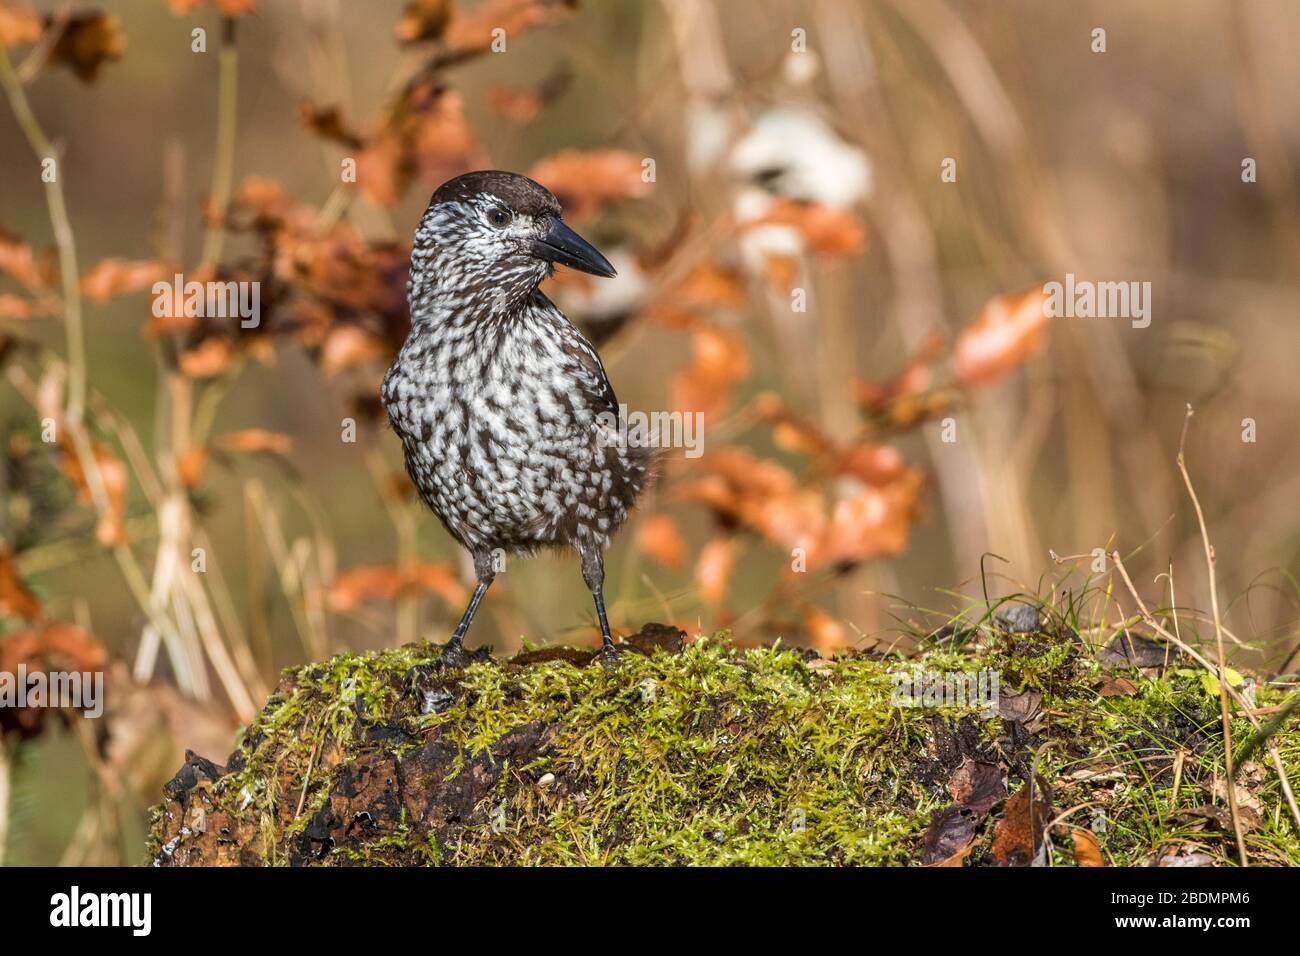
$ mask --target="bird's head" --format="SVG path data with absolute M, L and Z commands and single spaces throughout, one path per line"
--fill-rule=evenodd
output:
M 612 277 L 616 271 L 605 257 L 562 221 L 560 204 L 549 190 L 525 176 L 501 171 L 481 171 L 463 174 L 443 184 L 434 194 L 416 230 L 412 254 L 411 291 L 413 311 L 421 295 L 479 296 L 510 299 L 529 293 L 552 272 L 556 262 L 597 276 Z

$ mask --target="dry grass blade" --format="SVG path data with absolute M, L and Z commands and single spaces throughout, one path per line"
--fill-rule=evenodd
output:
M 1177 464 L 1196 512 L 1206 560 L 1218 660 L 1218 679 L 1221 720 L 1224 738 L 1224 757 L 1226 773 L 1229 780 L 1233 779 L 1232 744 L 1228 695 L 1228 681 L 1226 671 L 1222 621 L 1218 600 L 1214 549 L 1210 542 L 1203 512 L 1185 463 L 1185 441 L 1193 410 L 1189 403 L 1185 416 L 1177 459 Z M 1248 858 L 1241 826 L 1235 788 L 1228 786 L 1227 796 L 1241 866 L 1248 866 Z

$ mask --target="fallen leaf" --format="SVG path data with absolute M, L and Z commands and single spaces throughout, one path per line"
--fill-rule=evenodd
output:
M 979 821 L 973 811 L 966 807 L 950 806 L 935 811 L 923 837 L 922 864 L 929 866 L 960 866 L 972 848 Z
M 1074 857 L 1077 865 L 1081 867 L 1104 867 L 1105 863 L 1097 840 L 1094 834 L 1089 830 L 1080 828 L 1071 828 Z
M 1138 693 L 1138 688 L 1135 683 L 1125 678 L 1118 678 L 1107 676 L 1102 678 L 1097 688 L 1097 693 L 1102 697 L 1124 697 L 1133 696 Z
M 991 854 L 994 863 L 999 866 L 1022 867 L 1033 865 L 1037 858 L 1043 831 L 1050 818 L 1051 806 L 1051 794 L 1041 782 L 1033 788 L 1033 802 L 1031 808 L 1029 788 L 1026 784 L 1008 799 L 1001 817 L 995 826 Z
M 998 706 L 999 716 L 1006 720 L 1017 721 L 1027 725 L 1031 724 L 1041 716 L 1042 693 L 1036 690 L 1030 689 L 1021 693 L 1015 694 L 1004 693 L 1000 695 Z
M 973 760 L 967 756 L 950 777 L 948 787 L 955 803 L 970 809 L 981 819 L 989 812 L 994 805 L 1006 796 L 1006 790 L 1003 771 L 997 765 Z

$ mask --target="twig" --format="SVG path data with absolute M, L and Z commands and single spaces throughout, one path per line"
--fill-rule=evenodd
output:
M 73 427 L 79 426 L 84 413 L 86 384 L 85 348 L 78 267 L 74 239 L 63 193 L 62 172 L 56 165 L 55 174 L 46 184 L 46 197 L 55 241 L 59 256 L 69 369 L 67 417 Z M 7 50 L 0 43 L 0 85 L 4 90 L 12 111 L 38 161 L 56 158 L 56 152 L 32 111 L 21 82 L 15 72 Z
M 1240 822 L 1235 790 L 1231 783 L 1234 777 L 1231 734 L 1222 621 L 1217 596 L 1215 557 L 1208 533 L 1202 509 L 1185 463 L 1185 442 L 1190 421 L 1194 412 L 1192 406 L 1188 403 L 1181 436 L 1177 463 L 1195 510 L 1203 544 L 1208 573 L 1211 605 L 1214 622 L 1218 663 L 1218 674 L 1220 710 L 1224 739 L 1224 751 L 1225 768 L 1228 779 L 1227 795 L 1241 866 L 1248 866 L 1248 859 Z
M 208 206 L 210 216 L 202 250 L 202 263 L 215 266 L 220 257 L 224 236 L 224 219 L 232 185 L 237 112 L 238 60 L 235 19 L 227 16 L 222 22 L 223 33 L 219 57 L 218 121 L 215 159 Z

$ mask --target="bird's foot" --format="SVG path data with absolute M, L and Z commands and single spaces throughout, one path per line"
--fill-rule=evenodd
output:
M 604 643 L 601 649 L 596 655 L 592 662 L 599 663 L 602 668 L 608 671 L 617 667 L 629 651 L 628 647 L 624 645 L 617 645 L 609 641 Z
M 451 669 L 463 669 L 471 663 L 471 656 L 466 652 L 460 639 L 454 637 L 445 644 L 436 646 L 440 647 L 442 653 L 431 664 L 436 669 L 446 670 Z

